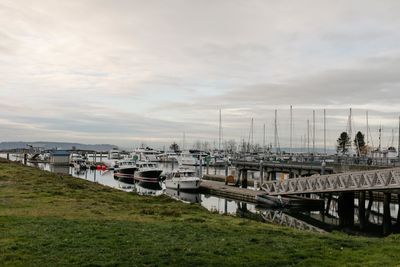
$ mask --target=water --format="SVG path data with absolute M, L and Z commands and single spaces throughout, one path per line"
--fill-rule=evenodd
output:
M 236 216 L 264 222 L 268 222 L 291 227 L 307 231 L 311 231 L 318 232 L 336 230 L 344 230 L 339 224 L 338 204 L 336 199 L 332 199 L 331 205 L 328 210 L 315 211 L 307 210 L 276 210 L 270 209 L 254 204 L 201 193 L 196 193 L 180 192 L 170 189 L 166 189 L 164 183 L 158 188 L 147 188 L 137 184 L 132 184 L 124 183 L 114 179 L 113 171 L 93 170 L 87 170 L 79 172 L 72 167 L 66 166 L 57 166 L 46 163 L 27 163 L 32 166 L 48 171 L 65 174 L 101 184 L 127 192 L 135 192 L 141 195 L 159 195 L 164 194 L 186 203 L 197 203 L 211 212 Z M 357 225 L 359 224 L 358 211 L 358 202 L 355 198 L 355 205 L 354 218 L 355 226 L 350 228 L 346 227 L 346 230 L 356 234 L 374 235 L 379 236 L 381 233 L 381 227 L 383 220 L 383 202 L 374 200 L 371 211 L 368 219 L 369 225 L 365 230 L 361 231 Z M 392 202 L 390 208 L 393 222 L 400 206 Z M 225 174 L 225 168 L 210 168 L 208 173 L 221 175 Z M 158 165 L 166 171 L 170 170 L 174 167 L 169 163 L 161 163 Z M 20 160 L 20 158 L 14 156 L 10 156 L 10 160 Z M 259 173 L 255 172 L 249 176 L 259 177 Z M 395 232 L 400 230 L 396 227 L 392 227 Z M 199 168 L 192 167 L 199 173 Z M 207 171 L 203 166 L 203 174 Z M 5 157 L 5 155 L 0 155 L 0 157 Z M 368 205 L 368 199 L 365 204 Z

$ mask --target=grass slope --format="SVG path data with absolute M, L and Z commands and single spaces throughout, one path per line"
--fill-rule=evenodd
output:
M 157 197 L 145 197 L 119 191 L 79 179 L 50 173 L 13 163 L 0 161 L 0 266 L 147 266 L 269 266 L 395 266 L 400 263 L 400 236 L 396 235 L 384 238 L 351 237 L 341 233 L 325 234 L 305 233 L 291 229 L 237 218 L 210 213 L 198 205 L 183 204 L 163 196 Z

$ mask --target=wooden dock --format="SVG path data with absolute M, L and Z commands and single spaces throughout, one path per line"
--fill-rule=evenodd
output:
M 236 187 L 232 185 L 225 185 L 225 183 L 221 182 L 207 180 L 203 180 L 199 188 L 205 193 L 213 194 L 214 195 L 228 198 L 238 200 L 254 203 L 257 203 L 255 196 L 264 192 L 255 190 Z

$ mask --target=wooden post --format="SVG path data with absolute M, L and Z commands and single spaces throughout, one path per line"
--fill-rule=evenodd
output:
M 248 176 L 247 178 L 248 174 L 248 172 L 245 168 L 245 170 L 243 170 L 243 175 L 242 184 L 242 188 L 247 188 L 248 180 L 247 182 Z
M 263 162 L 264 161 L 260 160 L 260 164 L 259 168 L 260 172 L 260 187 L 263 183 L 264 177 L 263 177 L 264 175 Z
M 8 152 L 7 154 L 7 160 L 11 159 L 10 158 L 10 156 Z
M 325 213 L 325 214 L 329 214 L 329 210 L 331 205 L 332 195 L 332 193 L 330 193 L 329 192 L 326 206 Z
M 390 207 L 391 193 L 384 192 L 384 202 L 383 207 L 384 211 L 383 218 L 383 235 L 386 236 L 390 234 L 391 232 L 391 220 Z
M 228 161 L 225 161 L 225 176 L 226 178 L 229 174 L 229 166 Z
M 206 173 L 208 176 L 209 172 L 209 164 L 210 160 L 207 160 L 206 163 Z
M 199 167 L 200 179 L 202 179 L 203 173 L 202 174 L 203 170 L 202 169 L 203 165 L 203 161 L 202 157 L 200 157 L 199 162 Z
M 343 193 L 339 193 L 338 204 L 339 224 L 340 226 L 345 227 L 350 227 L 354 225 L 354 192 L 341 192 Z
M 374 200 L 373 193 L 372 191 L 368 191 L 368 195 L 369 197 L 368 201 L 368 205 L 366 213 L 366 219 L 367 223 L 369 221 L 369 217 L 371 212 L 372 205 Z
M 366 225 L 365 214 L 365 191 L 360 191 L 359 194 L 359 199 L 358 208 L 359 218 L 360 228 L 361 230 L 365 230 Z
M 397 225 L 400 225 L 400 194 L 398 194 L 397 197 L 399 209 L 398 210 L 397 221 Z

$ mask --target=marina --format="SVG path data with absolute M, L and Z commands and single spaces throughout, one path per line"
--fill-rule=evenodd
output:
M 191 188 L 187 191 L 171 187 L 167 188 L 166 184 L 167 180 L 157 178 L 150 182 L 135 178 L 135 171 L 146 166 L 146 172 L 150 163 L 139 162 L 138 168 L 134 161 L 118 156 L 120 164 L 111 169 L 100 165 L 93 168 L 80 168 L 75 164 L 67 165 L 33 162 L 27 160 L 26 164 L 48 171 L 70 175 L 128 192 L 135 192 L 141 195 L 148 195 L 153 196 L 166 195 L 178 200 L 188 203 L 198 203 L 210 211 L 237 216 L 259 221 L 284 223 L 302 229 L 321 231 L 343 230 L 347 232 L 377 236 L 399 231 L 397 217 L 399 210 L 396 198 L 388 200 L 387 193 L 382 192 L 382 188 L 377 188 L 378 192 L 367 194 L 360 193 L 351 198 L 342 195 L 340 190 L 316 191 L 306 191 L 306 187 L 292 186 L 284 188 L 305 188 L 300 192 L 294 192 L 299 198 L 276 194 L 271 189 L 285 182 L 291 182 L 295 183 L 298 175 L 290 175 L 297 170 L 297 174 L 310 175 L 312 171 L 319 175 L 304 176 L 305 181 L 313 181 L 330 175 L 321 175 L 322 172 L 332 173 L 335 169 L 330 167 L 300 164 L 256 163 L 238 161 L 218 167 L 199 165 L 182 168 L 199 177 L 203 178 L 196 188 Z M 156 176 L 167 176 L 179 170 L 177 162 L 157 162 L 149 170 L 160 168 Z M 84 156 L 90 163 L 90 159 L 104 158 L 107 163 L 107 157 L 93 154 Z M 26 156 L 15 154 L 7 157 L 22 162 Z M 123 168 L 132 169 L 133 173 L 120 173 Z M 0 155 L 6 159 L 6 154 Z M 354 205 L 348 205 L 350 200 Z M 352 173 L 347 177 L 354 177 Z M 389 168 L 387 173 L 392 173 Z

